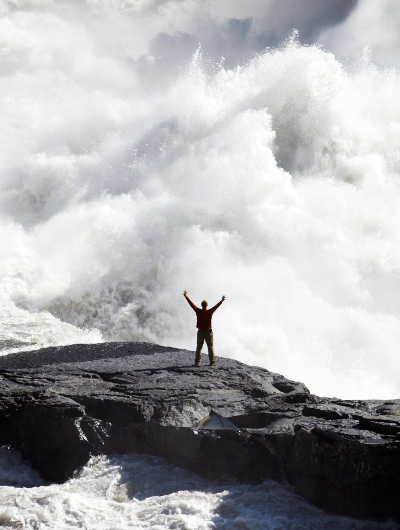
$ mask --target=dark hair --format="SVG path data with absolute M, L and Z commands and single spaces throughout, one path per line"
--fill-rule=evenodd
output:
M 205 300 L 204 299 L 201 303 L 201 305 L 203 309 L 207 307 L 208 306 L 208 302 Z

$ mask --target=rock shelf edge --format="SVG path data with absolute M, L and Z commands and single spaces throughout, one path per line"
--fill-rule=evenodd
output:
M 125 342 L 57 347 L 0 357 L 0 443 L 14 447 L 48 481 L 62 482 L 70 478 L 92 455 L 135 452 L 155 455 L 212 480 L 229 480 L 242 483 L 257 483 L 270 479 L 291 484 L 296 492 L 314 504 L 332 513 L 379 520 L 393 519 L 400 523 L 400 400 L 342 400 L 315 396 L 301 383 L 289 380 L 281 375 L 225 358 L 217 358 L 217 367 L 193 367 L 193 352 L 146 343 Z

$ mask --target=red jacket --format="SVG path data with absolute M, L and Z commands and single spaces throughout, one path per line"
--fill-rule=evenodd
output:
M 197 317 L 197 329 L 202 330 L 208 331 L 213 329 L 211 323 L 213 313 L 215 312 L 218 307 L 222 304 L 223 300 L 222 300 L 210 309 L 199 309 L 186 295 L 186 300 L 196 313 Z

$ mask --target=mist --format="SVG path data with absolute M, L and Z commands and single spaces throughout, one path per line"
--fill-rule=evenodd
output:
M 376 3 L 335 1 L 265 2 L 125 1 L 0 2 L 0 143 L 0 217 L 2 244 L 0 248 L 1 322 L 3 353 L 42 345 L 111 340 L 137 340 L 195 349 L 195 317 L 181 294 L 185 288 L 196 304 L 205 298 L 213 305 L 225 293 L 227 301 L 214 316 L 216 354 L 259 365 L 306 383 L 313 393 L 348 398 L 393 398 L 399 394 L 400 301 L 399 160 L 400 105 L 395 32 L 382 30 L 393 14 L 394 2 L 383 1 L 377 18 Z M 376 20 L 368 32 L 361 31 L 366 21 Z

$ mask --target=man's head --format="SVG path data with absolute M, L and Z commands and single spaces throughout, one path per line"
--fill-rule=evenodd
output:
M 209 303 L 205 300 L 204 299 L 201 303 L 202 308 L 205 309 L 207 308 L 208 304 Z

